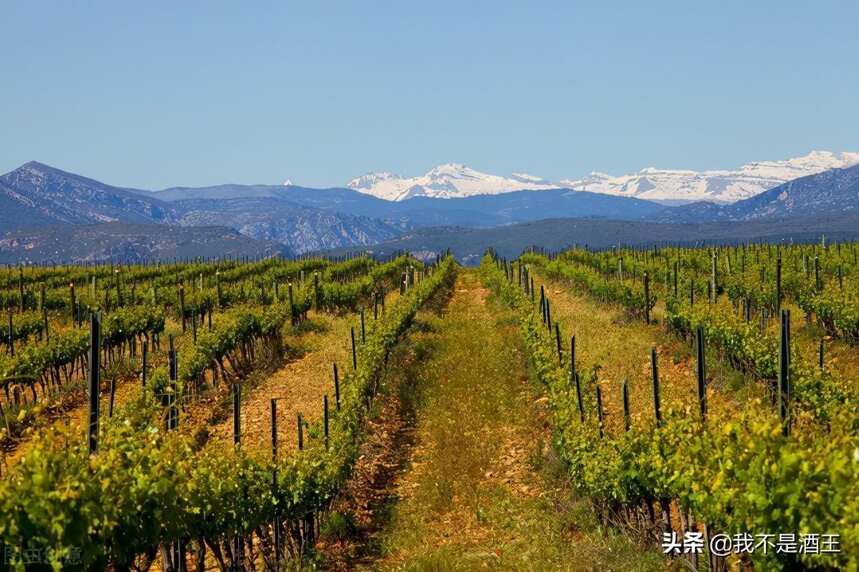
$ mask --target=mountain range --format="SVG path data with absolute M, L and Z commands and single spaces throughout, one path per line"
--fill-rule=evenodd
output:
M 460 165 L 442 166 L 404 186 L 388 176 L 384 199 L 371 194 L 374 177 L 353 181 L 355 188 L 314 189 L 292 185 L 223 185 L 197 188 L 177 187 L 156 191 L 115 186 L 32 161 L 0 177 L 0 259 L 12 257 L 30 261 L 90 260 L 121 257 L 141 259 L 151 255 L 169 259 L 189 250 L 183 244 L 223 244 L 225 253 L 298 254 L 335 249 L 360 249 L 381 243 L 396 244 L 414 237 L 447 235 L 451 243 L 463 236 L 492 236 L 499 233 L 516 241 L 515 233 L 539 236 L 528 224 L 547 219 L 570 219 L 581 228 L 616 228 L 618 241 L 640 239 L 642 232 L 665 238 L 665 230 L 646 225 L 673 225 L 680 234 L 697 232 L 691 225 L 715 223 L 726 239 L 736 235 L 730 228 L 740 223 L 802 218 L 805 229 L 810 216 L 816 224 L 859 211 L 859 164 L 802 176 L 736 202 L 691 202 L 673 207 L 632 196 L 643 189 L 617 194 L 561 188 L 522 174 L 507 178 L 485 175 Z M 829 164 L 850 163 L 857 154 L 815 152 L 803 158 L 781 162 L 749 164 L 743 168 L 747 184 L 762 185 Z M 727 175 L 714 171 L 696 174 L 711 190 L 725 183 Z M 484 235 L 466 229 L 492 229 Z M 530 190 L 515 190 L 517 185 L 530 185 Z M 163 240 L 152 240 L 163 228 Z
M 191 227 L 229 227 L 250 238 L 279 243 L 290 252 L 297 253 L 327 248 L 375 243 L 398 235 L 402 230 L 379 220 L 352 215 L 347 212 L 309 208 L 280 199 L 263 197 L 251 198 L 242 197 L 207 200 L 177 197 L 175 201 L 163 200 L 171 197 L 144 190 L 116 187 L 36 162 L 30 162 L 0 177 L 0 232 L 12 231 L 56 225 L 89 225 L 101 223 L 156 224 Z
M 842 168 L 859 164 L 859 153 L 819 151 L 813 151 L 807 155 L 785 160 L 752 162 L 733 170 L 712 170 L 704 171 L 659 169 L 651 167 L 632 174 L 616 176 L 595 172 L 581 179 L 565 179 L 555 182 L 536 176 L 520 173 L 506 177 L 484 173 L 460 164 L 447 164 L 436 166 L 424 175 L 415 177 L 403 177 L 387 172 L 370 173 L 352 180 L 347 184 L 348 188 L 389 201 L 401 201 L 419 197 L 446 198 L 460 198 L 478 195 L 492 195 L 524 190 L 549 190 L 563 188 L 642 199 L 671 204 L 705 201 L 728 203 L 748 198 L 788 181 L 836 168 Z

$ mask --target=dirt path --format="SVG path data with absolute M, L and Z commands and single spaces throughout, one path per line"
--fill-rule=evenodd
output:
M 388 393 L 381 403 L 369 443 L 365 446 L 354 477 L 329 527 L 321 551 L 324 567 L 337 570 L 358 569 L 459 570 L 465 569 L 522 570 L 594 570 L 661 569 L 659 556 L 643 552 L 621 536 L 599 533 L 588 503 L 576 499 L 551 448 L 547 401 L 530 379 L 515 319 L 483 290 L 476 272 L 463 270 L 444 314 L 421 312 L 417 326 L 394 356 L 386 384 Z

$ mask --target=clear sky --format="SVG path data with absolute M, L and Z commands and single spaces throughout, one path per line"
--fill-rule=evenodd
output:
M 788 158 L 816 149 L 859 151 L 859 3 L 855 1 L 512 2 L 424 1 L 361 2 L 72 1 L 0 0 L 0 173 L 33 159 L 115 184 L 146 188 L 231 182 L 278 183 L 287 178 L 306 186 L 336 186 L 368 171 L 385 170 L 416 176 L 438 163 L 457 162 L 494 173 L 528 172 L 556 180 L 581 176 L 593 170 L 621 174 L 649 166 L 668 168 L 731 168 L 751 160 Z

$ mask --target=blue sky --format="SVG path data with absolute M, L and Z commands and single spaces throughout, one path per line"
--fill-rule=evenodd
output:
M 702 169 L 735 167 L 750 160 L 787 158 L 815 149 L 859 151 L 859 1 L 708 2 L 336 2 L 0 1 L 3 22 L 0 47 L 0 173 L 29 160 L 38 160 L 115 184 L 148 188 L 230 182 L 277 183 L 286 178 L 307 186 L 334 186 L 369 171 L 386 170 L 414 176 L 441 162 L 459 162 L 500 175 L 524 171 L 554 179 L 581 176 L 592 170 L 620 174 L 649 166 Z

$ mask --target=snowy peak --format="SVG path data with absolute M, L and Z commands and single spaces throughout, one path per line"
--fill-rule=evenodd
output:
M 374 173 L 370 173 L 356 178 L 350 181 L 347 186 L 351 188 L 373 185 L 381 182 L 400 178 L 399 176 L 389 172 L 376 172 Z
M 635 173 L 618 176 L 594 171 L 582 179 L 567 179 L 556 182 L 525 173 L 514 173 L 508 177 L 487 174 L 458 163 L 449 163 L 436 166 L 423 175 L 414 177 L 403 177 L 390 172 L 376 172 L 357 177 L 347 184 L 348 188 L 386 200 L 399 201 L 414 197 L 455 198 L 483 195 L 491 195 L 524 190 L 545 190 L 563 188 L 670 203 L 705 201 L 731 203 L 751 197 L 789 181 L 836 168 L 845 168 L 859 164 L 859 153 L 819 151 L 813 151 L 804 156 L 785 160 L 751 162 L 736 169 L 698 171 L 647 167 Z
M 449 163 L 436 166 L 422 176 L 406 178 L 387 172 L 371 173 L 354 179 L 347 184 L 348 188 L 386 200 L 397 201 L 420 196 L 438 198 L 456 198 L 480 195 L 491 195 L 522 190 L 540 190 L 557 189 L 560 185 L 550 183 L 538 177 L 521 173 L 506 177 L 484 173 L 461 164 Z
M 708 201 L 728 203 L 749 198 L 791 180 L 836 168 L 845 168 L 859 163 L 859 153 L 836 153 L 825 151 L 813 151 L 806 156 L 781 161 L 765 161 L 749 163 L 735 170 L 711 170 L 698 172 L 686 170 L 668 170 L 649 167 L 631 175 L 613 176 L 602 173 L 593 173 L 582 179 L 561 181 L 562 186 L 579 190 L 660 201 Z

